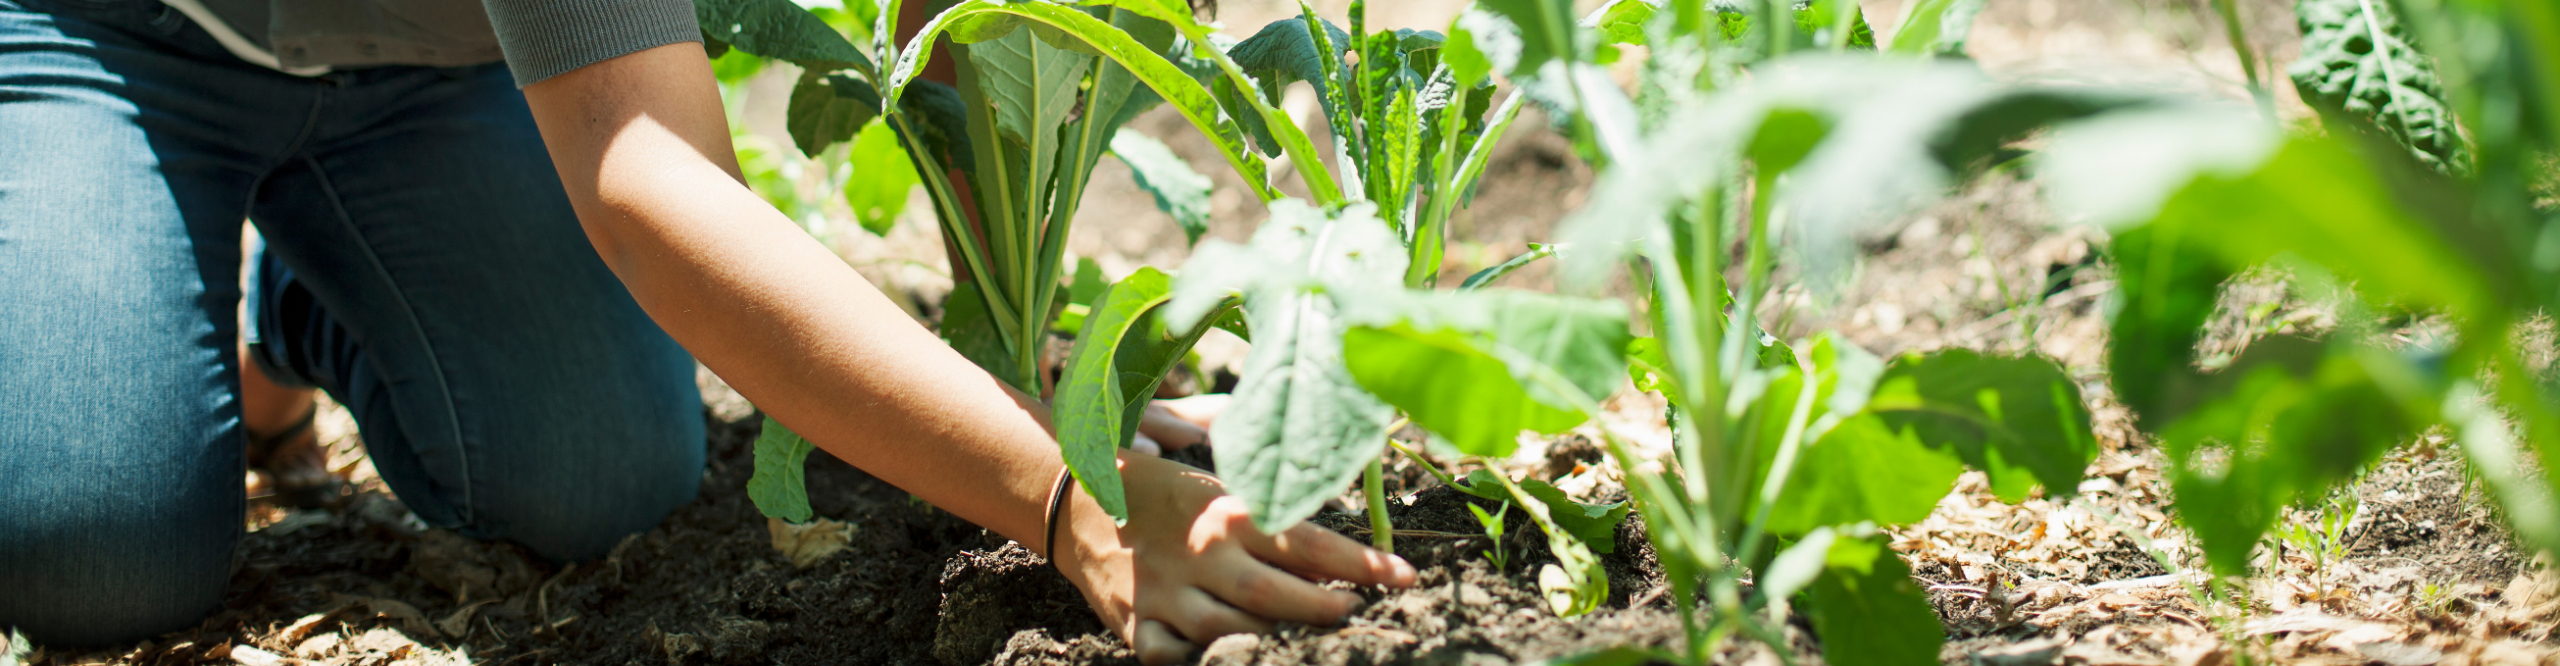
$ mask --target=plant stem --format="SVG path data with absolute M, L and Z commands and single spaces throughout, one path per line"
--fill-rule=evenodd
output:
M 2271 123 L 2277 120 L 2272 93 L 2262 81 L 2257 56 L 2247 40 L 2243 26 L 2240 20 L 2235 0 L 2214 0 L 2214 5 L 2225 26 L 2227 39 L 2232 45 L 2244 71 L 2252 98 L 2265 118 Z
M 1363 487 L 1373 534 L 1373 545 L 1377 550 L 1392 555 L 1394 551 L 1393 544 L 1393 527 L 1386 509 L 1386 497 L 1383 485 L 1383 457 L 1370 460 L 1363 473 Z

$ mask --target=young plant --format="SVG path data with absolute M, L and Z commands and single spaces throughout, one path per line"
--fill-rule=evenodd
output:
M 2044 160 L 2057 206 L 2113 229 L 2122 304 L 2111 326 L 2109 363 L 2116 391 L 2144 429 L 2160 433 L 2178 510 L 2216 574 L 2248 574 L 2251 554 L 2288 504 L 2322 496 L 2390 449 L 2437 425 L 2450 426 L 2522 539 L 2540 550 L 2560 547 L 2560 521 L 2548 500 L 2560 486 L 2560 411 L 2528 368 L 2516 340 L 2521 324 L 2560 301 L 2560 271 L 2550 259 L 2560 226 L 2529 187 L 2546 169 L 2537 163 L 2560 146 L 2560 12 L 2547 3 L 2303 0 L 2296 4 L 2305 37 L 2304 59 L 2290 68 L 2304 98 L 2323 110 L 2328 134 L 2285 133 L 2255 117 L 2226 109 L 2186 108 L 2080 124 L 2055 135 Z M 2283 266 L 2307 286 L 2354 285 L 2339 321 L 2365 323 L 2364 308 L 2440 313 L 2457 332 L 2449 341 L 2412 345 L 2388 343 L 2382 332 L 2355 323 L 2321 337 L 2267 336 L 2215 369 L 2201 368 L 2195 349 L 2224 284 L 2247 269 Z M 2538 483 L 2516 459 L 2509 418 L 2544 463 Z M 2132 170 L 2118 157 L 2130 149 L 2161 157 Z
M 1510 504 L 1504 502 L 1496 513 L 1488 514 L 1477 505 L 1469 503 L 1467 507 L 1480 523 L 1483 533 L 1489 541 L 1489 549 L 1483 552 L 1496 571 L 1506 570 L 1508 566 L 1508 558 L 1505 549 L 1504 540 L 1505 522 Z
M 2011 138 L 2045 124 L 2113 109 L 2134 99 L 2077 92 L 1999 87 L 1966 68 L 1861 58 L 1777 58 L 1803 42 L 1845 52 L 1858 34 L 1854 18 L 1776 3 L 1744 16 L 1715 15 L 1698 2 L 1626 10 L 1620 2 L 1589 23 L 1606 27 L 1622 9 L 1613 39 L 1627 40 L 1631 21 L 1657 54 L 1643 92 L 1697 103 L 1630 102 L 1612 86 L 1567 84 L 1593 150 L 1610 165 L 1587 208 L 1572 216 L 1564 232 L 1575 248 L 1566 273 L 1588 284 L 1622 259 L 1634 260 L 1640 285 L 1648 287 L 1651 341 L 1605 346 L 1568 324 L 1520 327 L 1441 323 L 1442 309 L 1404 305 L 1398 324 L 1355 328 L 1346 344 L 1355 376 L 1427 427 L 1463 432 L 1463 421 L 1444 417 L 1449 396 L 1495 387 L 1533 394 L 1528 401 L 1590 415 L 1615 382 L 1585 387 L 1575 376 L 1633 366 L 1670 401 L 1675 434 L 1672 460 L 1642 458 L 1602 431 L 1629 482 L 1691 638 L 1689 654 L 1659 657 L 1704 664 L 1723 636 L 1742 635 L 1787 653 L 1777 622 L 1797 603 L 1810 615 L 1831 663 L 1934 662 L 1944 631 L 1900 560 L 1876 536 L 1876 527 L 1923 519 L 1966 466 L 1984 471 L 2000 498 L 2021 501 L 2040 485 L 2051 495 L 2070 494 L 2097 448 L 2075 383 L 2049 361 L 1948 351 L 1879 360 L 1829 335 L 1784 345 L 1761 330 L 1757 305 L 1770 295 L 1783 232 L 1815 278 L 1832 276 L 1858 220 L 1883 219 L 1941 192 Z M 1532 54 L 1514 69 L 1572 78 L 1594 66 L 1575 31 L 1526 29 Z M 1506 11 L 1520 25 L 1559 25 L 1560 2 Z M 1587 346 L 1607 349 L 1595 359 L 1532 354 Z M 1380 367 L 1371 374 L 1362 349 L 1390 341 Z M 1741 245 L 1740 284 L 1726 285 L 1727 257 Z M 1540 413 L 1514 407 L 1505 428 Z M 1454 442 L 1495 440 L 1442 433 Z

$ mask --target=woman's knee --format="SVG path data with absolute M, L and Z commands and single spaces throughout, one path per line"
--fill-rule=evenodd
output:
M 125 642 L 189 627 L 220 606 L 238 536 L 238 487 L 233 485 L 226 501 L 169 502 L 159 498 L 112 493 L 82 498 L 65 496 L 39 505 L 0 508 L 0 591 L 0 631 L 13 626 L 42 646 L 83 647 Z M 205 511 L 206 505 L 218 505 L 227 511 Z M 236 470 L 226 475 L 237 484 Z
M 490 439 L 472 459 L 471 533 L 517 541 L 552 559 L 579 560 L 603 556 L 624 537 L 652 528 L 676 508 L 696 497 L 704 468 L 705 444 L 700 396 L 692 381 L 692 361 L 678 352 L 653 359 L 648 365 L 663 367 L 586 375 L 585 386 L 554 386 L 542 388 L 588 399 L 494 417 L 512 422 L 484 424 L 508 439 Z

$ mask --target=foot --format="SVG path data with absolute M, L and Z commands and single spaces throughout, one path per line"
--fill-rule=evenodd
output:
M 297 508 L 317 508 L 336 498 L 339 481 L 327 466 L 327 456 L 312 425 L 318 408 L 314 404 L 302 417 L 280 431 L 264 434 L 253 428 L 248 430 L 246 458 L 251 470 L 246 496 L 253 498 L 272 496 L 282 503 Z

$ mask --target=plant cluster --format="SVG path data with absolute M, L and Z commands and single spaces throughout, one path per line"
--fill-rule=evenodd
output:
M 1934 662 L 1945 631 L 1881 530 L 1923 519 L 1969 467 L 2004 501 L 2072 494 L 2097 451 L 2081 384 L 2047 359 L 1950 350 L 1879 357 L 1828 333 L 1783 341 L 1763 318 L 1788 281 L 1824 287 L 1844 276 L 1856 235 L 1991 169 L 2033 171 L 2059 207 L 2110 230 L 2120 298 L 2108 344 L 2112 390 L 2169 454 L 2179 514 L 2215 571 L 2240 576 L 2285 506 L 2317 499 L 2387 448 L 2432 427 L 2453 427 L 2529 542 L 2560 547 L 2550 502 L 2560 470 L 2531 479 L 2515 461 L 2506 419 L 2519 421 L 2540 454 L 2560 454 L 2560 414 L 2509 339 L 2560 292 L 2560 228 L 2531 192 L 2560 136 L 2560 10 L 2538 0 L 2299 0 L 2306 56 L 2288 69 L 2303 98 L 2324 109 L 2327 132 L 2276 125 L 2254 51 L 2238 43 L 2257 108 L 2117 90 L 1997 83 L 1960 56 L 1977 0 L 1914 0 L 1881 45 L 1850 0 L 1618 0 L 1580 17 L 1567 0 L 1484 0 L 1442 31 L 1369 31 L 1357 1 L 1347 31 L 1306 10 L 1235 42 L 1212 31 L 1180 0 L 956 1 L 903 46 L 888 38 L 900 0 L 816 14 L 784 0 L 696 0 L 712 43 L 803 67 L 790 109 L 794 141 L 810 155 L 850 142 L 853 180 L 906 172 L 927 190 L 962 280 L 942 324 L 946 339 L 1001 380 L 1038 395 L 1048 334 L 1075 333 L 1051 396 L 1062 455 L 1088 494 L 1126 520 L 1114 461 L 1161 380 L 1211 326 L 1252 340 L 1233 405 L 1213 427 L 1218 469 L 1264 531 L 1293 525 L 1360 480 L 1379 547 L 1393 547 L 1378 473 L 1400 424 L 1420 426 L 1443 452 L 1489 460 L 1512 454 L 1522 433 L 1597 432 L 1626 478 L 1631 504 L 1581 505 L 1550 485 L 1481 470 L 1448 486 L 1523 510 L 1557 557 L 1538 577 L 1558 615 L 1589 613 L 1609 594 L 1597 557 L 1624 515 L 1642 515 L 1688 636 L 1680 654 L 1618 649 L 1579 660 L 1710 662 L 1729 638 L 1761 642 L 1786 659 L 1783 624 L 1801 612 L 1834 664 Z M 1160 102 L 1189 120 L 1271 213 L 1247 243 L 1202 242 L 1179 274 L 1148 267 L 1106 286 L 1096 273 L 1061 288 L 1062 240 L 1098 156 L 1118 154 L 1197 241 L 1208 181 L 1122 124 Z M 1466 204 L 1495 144 L 1527 104 L 1539 105 L 1601 175 L 1590 202 L 1547 243 L 1448 289 L 1436 286 L 1448 220 Z M 2259 340 L 2236 358 L 2198 359 L 2199 337 L 2226 281 L 2267 264 L 2348 295 L 2355 307 L 2447 317 L 2459 336 L 2391 348 L 2369 327 Z M 808 519 L 796 472 L 808 446 L 769 422 L 751 491 L 769 516 Z M 1646 448 L 1591 420 L 1628 384 L 1665 398 L 1670 445 Z M 1558 256 L 1569 292 L 1589 294 L 1623 271 L 1638 302 L 1488 288 L 1504 272 Z M 1317 91 L 1330 152 L 1277 107 L 1284 86 L 1303 80 Z M 937 40 L 949 40 L 958 86 L 918 80 Z M 2292 536 L 2328 554 L 2350 521 Z M 1283 196 L 1281 173 L 1294 175 L 1307 199 Z

